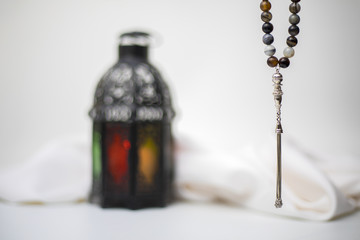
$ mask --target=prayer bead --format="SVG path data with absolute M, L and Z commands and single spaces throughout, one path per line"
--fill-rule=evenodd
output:
M 263 32 L 266 33 L 271 33 L 273 30 L 273 25 L 270 23 L 264 23 L 262 27 Z
M 263 43 L 267 45 L 269 45 L 273 43 L 274 39 L 272 35 L 270 34 L 265 34 L 263 37 Z
M 300 21 L 300 17 L 296 14 L 292 14 L 291 16 L 290 14 L 289 21 L 290 23 L 294 25 L 298 24 Z
M 286 58 L 290 58 L 294 56 L 295 52 L 293 48 L 291 47 L 286 47 L 283 52 L 283 53 Z
M 271 3 L 267 1 L 262 1 L 260 5 L 260 9 L 265 12 L 269 11 L 271 8 Z
M 299 12 L 300 12 L 301 8 L 300 4 L 296 3 L 291 3 L 289 7 L 290 12 L 295 14 Z
M 293 36 L 290 36 L 288 37 L 286 42 L 289 47 L 293 47 L 297 45 L 298 41 L 297 38 Z
M 274 56 L 272 56 L 268 58 L 267 61 L 268 66 L 272 67 L 276 67 L 278 64 L 278 59 Z
M 262 12 L 261 17 L 262 21 L 265 22 L 270 22 L 272 19 L 272 14 L 269 12 Z
M 299 34 L 300 30 L 298 26 L 294 25 L 291 25 L 288 30 L 288 31 L 291 36 L 295 36 Z
M 272 45 L 267 45 L 266 47 L 265 45 L 264 53 L 268 56 L 273 56 L 276 52 L 276 48 Z
M 283 68 L 287 68 L 290 64 L 290 60 L 288 58 L 284 57 L 283 57 L 279 59 L 279 67 Z

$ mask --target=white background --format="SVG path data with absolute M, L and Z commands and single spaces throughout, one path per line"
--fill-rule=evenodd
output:
M 160 44 L 151 50 L 151 61 L 160 69 L 172 90 L 174 106 L 177 112 L 174 127 L 176 136 L 184 135 L 210 146 L 215 146 L 224 151 L 234 149 L 252 140 L 258 140 L 273 134 L 275 123 L 275 110 L 272 93 L 271 77 L 274 71 L 267 66 L 263 49 L 259 1 L 221 0 L 171 0 L 92 0 L 82 1 L 66 0 L 60 1 L 46 0 L 0 0 L 0 167 L 24 161 L 47 142 L 65 135 L 91 136 L 91 122 L 87 114 L 91 106 L 95 87 L 102 74 L 117 60 L 118 36 L 126 30 L 147 30 L 161 36 Z M 284 76 L 283 125 L 286 135 L 296 139 L 303 145 L 323 152 L 360 154 L 360 77 L 359 16 L 360 0 L 329 0 L 325 1 L 302 1 L 299 42 L 289 68 L 281 72 Z M 274 45 L 278 50 L 276 56 L 281 57 L 287 36 L 289 0 L 273 0 Z

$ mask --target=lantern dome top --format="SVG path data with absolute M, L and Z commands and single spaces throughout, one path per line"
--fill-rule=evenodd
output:
M 163 80 L 159 72 L 151 65 L 146 62 L 129 62 L 121 60 L 107 71 L 100 81 L 95 92 L 94 104 L 89 113 L 90 117 L 95 121 L 129 122 L 136 121 L 171 121 L 175 114 L 171 104 L 171 100 L 169 90 L 166 84 Z
M 142 32 L 130 32 L 120 35 L 119 54 L 119 61 L 107 71 L 98 84 L 95 93 L 94 104 L 89 113 L 90 117 L 95 121 L 127 122 L 138 121 L 171 121 L 175 114 L 172 107 L 169 90 L 166 84 L 163 80 L 158 70 L 148 62 L 148 48 L 151 39 L 149 34 Z

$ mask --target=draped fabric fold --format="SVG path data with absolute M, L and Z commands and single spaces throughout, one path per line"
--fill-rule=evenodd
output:
M 181 139 L 177 141 L 176 162 L 176 187 L 179 198 L 194 201 L 216 201 L 227 202 L 240 207 L 245 207 L 279 215 L 312 220 L 329 220 L 353 211 L 360 207 L 360 159 L 350 156 L 336 156 L 299 148 L 293 141 L 283 140 L 283 207 L 279 209 L 274 208 L 276 178 L 275 141 L 271 138 L 260 143 L 249 144 L 231 152 L 226 152 L 211 146 L 199 147 Z M 91 183 L 91 153 L 89 143 L 84 139 L 67 138 L 57 140 L 48 144 L 21 165 L 14 168 L 0 170 L 0 199 L 12 202 L 41 202 L 45 203 L 72 202 L 87 199 Z
M 336 156 L 316 153 L 315 151 L 301 149 L 292 141 L 288 141 L 285 137 L 283 153 L 283 200 L 284 206 L 280 209 L 274 208 L 276 175 L 276 142 L 272 139 L 255 144 L 250 144 L 232 153 L 213 151 L 217 148 L 193 148 L 184 146 L 178 151 L 177 180 L 179 194 L 183 199 L 202 201 L 209 201 L 220 200 L 250 208 L 280 215 L 312 220 L 328 220 L 355 210 L 360 206 L 360 159 L 349 156 Z

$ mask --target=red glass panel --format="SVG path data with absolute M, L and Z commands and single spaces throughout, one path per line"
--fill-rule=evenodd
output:
M 125 140 L 127 142 L 129 141 L 122 139 L 120 134 L 118 133 L 114 133 L 112 137 L 112 142 L 109 144 L 108 149 L 108 163 L 109 171 L 115 183 L 120 183 L 123 178 L 127 175 L 128 169 L 128 149 L 125 148 L 124 144 Z

